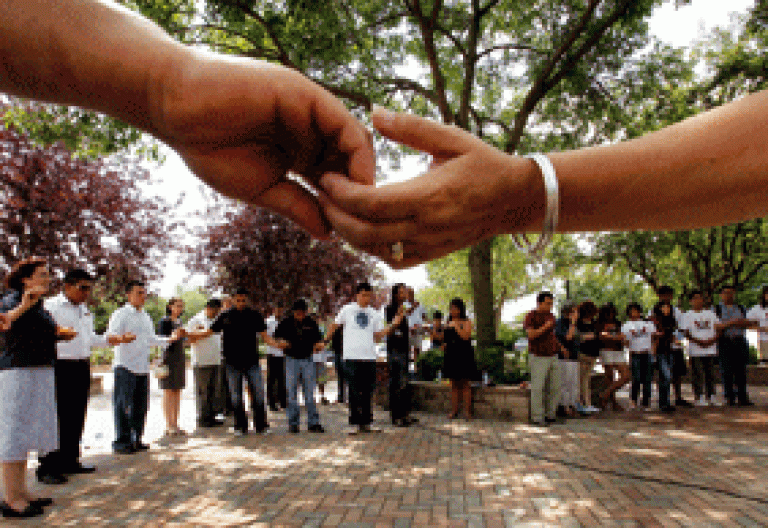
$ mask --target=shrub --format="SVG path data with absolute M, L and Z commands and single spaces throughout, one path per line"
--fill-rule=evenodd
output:
M 441 371 L 443 367 L 443 351 L 437 347 L 429 350 L 422 352 L 417 359 L 417 376 L 420 381 L 433 381 L 436 379 L 438 371 Z

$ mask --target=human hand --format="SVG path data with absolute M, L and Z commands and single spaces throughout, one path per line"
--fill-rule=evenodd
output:
M 65 327 L 57 326 L 56 331 L 56 336 L 58 340 L 69 341 L 73 339 L 77 336 L 77 332 L 73 328 L 69 327 Z
M 261 61 L 189 51 L 166 76 L 163 97 L 157 104 L 154 122 L 155 133 L 177 151 L 194 173 L 212 187 L 226 196 L 271 209 L 291 219 L 320 239 L 328 236 L 328 227 L 316 198 L 298 183 L 287 178 L 289 173 L 301 176 L 305 182 L 316 186 L 321 176 L 329 171 L 340 174 L 359 185 L 371 185 L 375 180 L 375 162 L 371 136 L 338 99 L 296 71 Z
M 186 332 L 185 329 L 181 328 L 176 328 L 172 333 L 170 337 L 172 341 L 176 341 L 182 339 L 186 336 Z
M 362 185 L 349 178 L 329 174 L 320 179 L 324 192 L 319 197 L 334 230 L 356 247 L 382 259 L 395 268 L 404 268 L 439 257 L 497 234 L 538 230 L 543 222 L 545 201 L 544 187 L 539 170 L 531 160 L 505 154 L 464 130 L 411 115 L 393 114 L 378 108 L 373 114 L 373 123 L 384 136 L 433 156 L 430 170 L 422 176 L 404 182 L 377 187 Z M 398 242 L 402 243 L 402 258 L 392 249 Z
M 124 344 L 131 343 L 136 340 L 137 336 L 136 335 L 129 332 L 127 332 L 120 336 L 122 344 Z

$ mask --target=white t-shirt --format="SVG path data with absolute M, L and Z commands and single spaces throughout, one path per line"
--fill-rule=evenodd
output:
M 274 333 L 280 321 L 273 315 L 266 319 L 266 332 L 270 337 L 274 337 Z M 284 353 L 282 349 L 273 347 L 266 345 L 266 354 L 271 356 L 278 357 L 283 357 Z
M 630 352 L 652 352 L 652 336 L 656 329 L 655 325 L 651 322 L 643 320 L 629 320 L 622 325 L 621 332 L 628 341 L 628 348 Z
M 425 322 L 424 317 L 426 313 L 424 306 L 420 304 L 414 308 L 412 312 L 408 317 L 408 324 L 411 329 L 416 327 L 420 329 Z
M 683 320 L 680 324 L 680 328 L 689 332 L 692 337 L 699 339 L 707 340 L 716 337 L 715 325 L 720 323 L 720 320 L 715 313 L 710 310 L 703 310 L 698 312 L 691 310 L 684 314 Z M 709 347 L 704 348 L 693 342 L 689 342 L 688 354 L 692 357 L 713 356 L 717 354 L 717 347 L 716 342 Z
M 761 331 L 758 333 L 760 340 L 768 342 L 768 308 L 764 308 L 758 304 L 751 308 L 748 312 L 746 318 L 751 321 L 755 321 L 759 322 Z
M 370 306 L 362 308 L 355 301 L 343 307 L 335 319 L 335 323 L 343 326 L 342 353 L 343 360 L 376 360 L 376 353 L 374 333 L 382 330 L 384 325 L 381 312 Z
M 197 341 L 191 346 L 192 366 L 216 366 L 221 364 L 222 360 L 222 339 L 220 333 L 216 333 L 206 338 Z M 186 329 L 191 332 L 204 330 L 208 330 L 215 319 L 209 319 L 206 315 L 205 310 L 203 310 L 188 321 Z

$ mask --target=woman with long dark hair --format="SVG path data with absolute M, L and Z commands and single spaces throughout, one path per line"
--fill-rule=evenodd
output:
M 653 313 L 653 321 L 656 327 L 655 339 L 656 345 L 656 356 L 659 374 L 659 404 L 661 411 L 670 412 L 674 410 L 670 400 L 670 387 L 674 365 L 674 359 L 672 347 L 678 326 L 672 305 L 666 301 L 661 301 L 654 306 Z
M 619 411 L 623 410 L 616 400 L 615 395 L 618 390 L 631 380 L 628 355 L 624 348 L 624 341 L 621 332 L 621 325 L 618 319 L 618 313 L 616 307 L 610 302 L 600 308 L 595 329 L 599 337 L 601 344 L 600 356 L 604 367 L 607 385 L 600 398 L 600 408 Z
M 58 449 L 58 434 L 53 366 L 56 356 L 56 339 L 71 339 L 76 335 L 73 330 L 58 327 L 50 313 L 43 307 L 42 298 L 49 291 L 50 279 L 46 261 L 40 258 L 28 258 L 17 263 L 5 280 L 9 291 L 0 301 L 2 340 L 0 348 L 0 461 L 2 468 L 5 500 L 0 505 L 3 517 L 27 518 L 42 515 L 43 507 L 52 503 L 51 499 L 33 498 L 25 484 L 28 452 L 48 453 Z
M 410 346 L 408 321 L 404 304 L 409 299 L 409 291 L 405 284 L 398 283 L 393 286 L 391 290 L 390 304 L 386 305 L 385 312 L 386 322 L 394 325 L 393 329 L 387 338 L 387 358 L 389 370 L 389 402 L 392 424 L 405 428 L 413 422 L 409 416 L 411 404 L 408 383 L 408 372 Z
M 585 412 L 595 412 L 600 410 L 592 405 L 592 396 L 591 379 L 596 361 L 600 354 L 601 341 L 596 328 L 595 319 L 598 313 L 597 307 L 591 300 L 587 300 L 578 305 L 578 313 L 577 330 L 579 337 L 580 393 Z
M 459 298 L 454 298 L 449 304 L 449 315 L 444 334 L 444 360 L 443 375 L 451 380 L 451 412 L 448 418 L 457 418 L 460 410 L 460 404 L 463 404 L 466 419 L 472 419 L 472 393 L 470 384 L 476 373 L 476 367 L 473 347 L 471 346 L 472 322 L 467 316 L 465 303 Z
M 169 343 L 162 353 L 161 363 L 165 368 L 166 375 L 159 379 L 159 384 L 163 392 L 163 406 L 166 422 L 165 437 L 185 436 L 186 432 L 179 428 L 178 423 L 180 408 L 181 391 L 185 386 L 185 363 L 184 344 L 185 340 L 183 337 Z M 176 329 L 182 327 L 181 318 L 184 308 L 184 302 L 178 298 L 171 298 L 166 305 L 166 316 L 161 319 L 158 326 L 157 336 L 171 336 Z

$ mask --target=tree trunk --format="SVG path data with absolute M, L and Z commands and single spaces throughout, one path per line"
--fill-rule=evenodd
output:
M 469 264 L 473 293 L 473 303 L 475 310 L 477 349 L 482 350 L 493 345 L 496 340 L 496 332 L 494 302 L 491 272 L 493 238 L 489 238 L 477 244 L 471 248 L 469 256 Z

